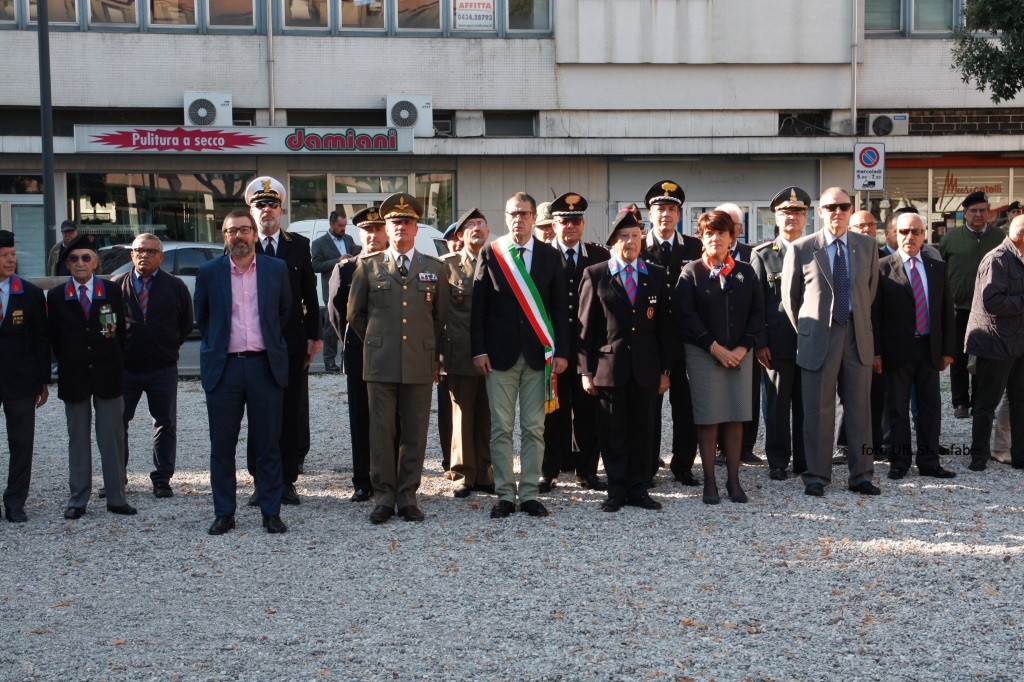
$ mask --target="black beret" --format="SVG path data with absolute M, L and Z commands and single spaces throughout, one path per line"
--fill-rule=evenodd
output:
M 84 234 L 80 234 L 69 243 L 63 253 L 65 257 L 73 251 L 76 250 L 86 249 L 98 252 L 95 244 L 90 235 Z
M 0 248 L 10 248 L 14 247 L 14 233 L 6 230 L 0 230 Z
M 977 191 L 967 195 L 963 201 L 962 206 L 965 210 L 974 205 L 982 203 L 988 203 L 988 199 L 986 195 L 983 191 Z
M 636 227 L 642 229 L 643 225 L 632 211 L 628 210 L 622 210 L 617 215 L 611 227 L 611 231 L 606 241 L 607 245 L 612 246 L 616 232 L 621 229 L 632 228 Z
M 1013 201 L 1008 205 L 1007 209 L 1008 211 L 1013 210 L 1021 210 L 1023 208 L 1020 201 Z

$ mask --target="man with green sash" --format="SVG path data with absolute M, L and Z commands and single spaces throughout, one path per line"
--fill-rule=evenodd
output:
M 549 513 L 536 498 L 543 460 L 545 414 L 557 408 L 557 377 L 568 365 L 568 327 L 567 296 L 560 255 L 556 249 L 535 239 L 533 229 L 536 218 L 536 201 L 529 195 L 521 191 L 507 199 L 504 216 L 510 233 L 483 247 L 474 276 L 471 317 L 471 350 L 475 367 L 485 377 L 491 416 L 490 444 L 496 491 L 499 500 L 490 513 L 492 518 L 505 518 L 515 511 L 517 496 L 522 510 L 532 516 L 545 516 Z M 520 481 L 517 487 L 513 467 L 512 435 L 517 399 L 519 406 L 522 445 Z

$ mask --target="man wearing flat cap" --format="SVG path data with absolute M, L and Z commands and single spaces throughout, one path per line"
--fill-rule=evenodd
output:
M 48 291 L 47 300 L 50 342 L 58 363 L 58 397 L 64 402 L 69 438 L 69 474 L 70 496 L 64 517 L 72 521 L 85 514 L 92 487 L 92 466 L 90 428 L 94 407 L 96 439 L 100 452 L 108 512 L 132 516 L 137 510 L 128 504 L 125 496 L 124 427 L 122 419 L 124 404 L 123 350 L 125 343 L 125 311 L 121 289 L 95 276 L 98 257 L 94 244 L 85 234 L 68 243 L 64 258 L 72 276 L 67 282 Z
M 775 217 L 778 235 L 774 241 L 754 247 L 750 264 L 758 278 L 765 300 L 766 324 L 765 345 L 755 350 L 755 357 L 764 369 L 763 379 L 765 438 L 765 452 L 769 467 L 769 477 L 773 480 L 785 480 L 790 462 L 794 476 L 806 470 L 803 433 L 803 410 L 801 388 L 801 370 L 796 364 L 797 335 L 784 309 L 781 296 L 784 257 L 791 244 L 803 234 L 811 201 L 809 194 L 799 187 L 786 187 L 774 197 L 770 205 Z
M 352 280 L 358 261 L 349 259 L 336 265 L 330 277 L 327 307 L 329 322 L 343 342 L 342 355 L 342 371 L 346 374 L 351 449 L 352 453 L 352 482 L 354 490 L 350 500 L 354 502 L 366 502 L 373 496 L 373 490 L 370 474 L 370 415 L 366 382 L 363 378 L 363 343 L 352 326 L 346 322 L 347 309 Z M 361 254 L 373 254 L 384 250 L 388 246 L 385 230 L 385 223 L 376 207 L 370 206 L 353 214 L 352 221 L 360 230 Z
M 486 218 L 476 207 L 463 213 L 455 224 L 454 233 L 463 245 L 461 250 L 442 257 L 450 293 L 448 315 L 441 341 L 442 368 L 447 378 L 447 394 L 444 398 L 450 403 L 452 417 L 451 470 L 455 498 L 465 498 L 475 491 L 495 493 L 490 450 L 490 411 L 484 378 L 473 365 L 470 340 L 470 327 L 473 279 L 478 257 L 490 234 Z
M 667 287 L 674 288 L 684 265 L 701 257 L 702 247 L 700 240 L 680 233 L 678 229 L 685 194 L 679 184 L 671 180 L 663 180 L 652 184 L 645 197 L 652 228 L 648 235 L 642 257 L 645 262 L 665 267 Z M 689 384 L 686 377 L 684 343 L 675 324 L 669 327 L 672 335 L 673 365 L 671 369 L 672 387 L 669 392 L 673 425 L 671 470 L 675 480 L 686 486 L 696 486 L 701 482 L 691 473 L 697 451 L 697 434 L 693 419 L 693 408 Z M 661 418 L 664 395 L 660 394 L 655 409 L 654 438 L 651 445 L 650 476 L 652 482 L 661 462 Z
M 8 481 L 3 496 L 4 515 L 9 522 L 27 522 L 24 506 L 29 490 L 35 426 L 35 410 L 47 403 L 51 369 L 45 298 L 42 290 L 18 276 L 14 233 L 0 229 L 0 401 L 5 415 L 9 456 Z
M 310 446 L 309 420 L 308 375 L 310 362 L 322 349 L 322 336 L 319 306 L 309 240 L 302 235 L 286 233 L 281 225 L 286 197 L 285 187 L 274 178 L 263 176 L 252 181 L 245 190 L 245 198 L 258 229 L 255 252 L 284 260 L 287 270 L 291 296 L 290 317 L 283 330 L 288 349 L 288 380 L 282 400 L 283 418 L 280 436 L 280 448 L 284 487 L 281 497 L 281 504 L 296 505 L 301 501 L 295 486 Z M 257 469 L 257 451 L 251 443 L 247 453 L 248 468 L 255 478 Z M 250 506 L 259 506 L 259 496 L 255 492 L 248 502 Z
M 577 362 L 583 389 L 596 399 L 598 414 L 596 426 L 602 449 L 608 481 L 608 495 L 600 509 L 616 513 L 624 504 L 652 510 L 661 509 L 661 504 L 651 498 L 647 490 L 650 473 L 650 441 L 658 436 L 649 428 L 657 396 L 669 389 L 672 360 L 668 295 L 664 268 L 641 260 L 642 225 L 631 211 L 622 211 L 617 216 L 607 243 L 612 249 L 609 261 L 592 265 L 583 272 L 580 299 L 580 336 Z
M 443 264 L 438 258 L 415 251 L 414 242 L 423 208 L 419 200 L 411 194 L 397 193 L 386 198 L 380 207 L 390 245 L 386 251 L 360 257 L 352 282 L 346 318 L 363 341 L 364 355 L 363 376 L 367 384 L 370 413 L 370 451 L 371 479 L 377 504 L 369 518 L 374 525 L 387 522 L 396 512 L 403 521 L 420 522 L 425 518 L 417 503 L 416 492 L 420 484 L 430 413 L 432 383 L 437 375 L 441 333 L 446 319 L 449 294 Z M 394 447 L 397 414 L 400 432 L 399 455 L 396 462 Z
M 550 244 L 559 250 L 568 303 L 569 342 L 568 347 L 570 363 L 560 378 L 559 408 L 545 416 L 543 473 L 539 483 L 540 492 L 547 493 L 554 487 L 558 476 L 563 471 L 575 472 L 576 484 L 582 488 L 600 491 L 606 490 L 606 484 L 597 475 L 600 453 L 595 422 L 597 407 L 594 398 L 583 390 L 575 361 L 578 351 L 579 325 L 579 297 L 583 271 L 589 266 L 607 261 L 611 255 L 607 249 L 597 244 L 584 242 L 582 238 L 586 224 L 584 215 L 588 205 L 586 199 L 578 193 L 569 192 L 555 199 L 550 206 L 555 239 Z
M 70 276 L 70 272 L 64 259 L 64 255 L 68 244 L 78 236 L 78 230 L 76 225 L 73 221 L 65 220 L 61 224 L 60 229 L 62 240 L 54 245 L 50 250 L 48 254 L 46 271 L 48 276 Z
M 962 204 L 965 225 L 947 232 L 940 241 L 939 252 L 946 264 L 954 301 L 956 335 L 954 346 L 954 360 L 950 368 L 951 396 L 955 418 L 969 418 L 977 388 L 977 378 L 970 375 L 967 369 L 967 356 L 964 351 L 964 342 L 975 289 L 975 281 L 982 258 L 990 251 L 1002 244 L 1004 235 L 1002 231 L 988 227 L 990 207 L 986 193 L 979 191 L 967 195 Z

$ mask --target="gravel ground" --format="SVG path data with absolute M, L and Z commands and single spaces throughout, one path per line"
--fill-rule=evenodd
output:
M 195 379 L 180 382 L 180 442 L 174 499 L 156 500 L 149 491 L 146 418 L 138 417 L 132 425 L 129 501 L 140 509 L 137 517 L 115 517 L 95 497 L 84 519 L 68 522 L 61 517 L 67 493 L 66 440 L 62 403 L 54 397 L 40 410 L 28 524 L 0 523 L 0 679 L 9 680 L 407 680 L 639 680 L 643 679 L 752 680 L 1011 680 L 1024 678 L 1021 574 L 1024 507 L 1021 472 L 994 462 L 984 474 L 967 471 L 968 456 L 949 456 L 943 464 L 959 474 L 952 482 L 919 478 L 914 471 L 899 483 L 886 480 L 887 464 L 875 466 L 884 495 L 868 499 L 849 493 L 841 466 L 824 499 L 807 498 L 799 481 L 770 482 L 766 467 L 744 467 L 741 476 L 751 504 L 703 506 L 699 488 L 682 488 L 663 471 L 652 494 L 665 505 L 660 513 L 628 508 L 614 515 L 597 511 L 602 495 L 565 483 L 543 499 L 553 514 L 544 520 L 518 514 L 501 522 L 487 517 L 494 497 L 451 498 L 441 471 L 439 446 L 428 449 L 421 499 L 426 523 L 370 526 L 370 504 L 352 504 L 344 378 L 320 375 L 311 378 L 313 447 L 298 488 L 304 503 L 282 509 L 289 533 L 273 537 L 262 531 L 258 509 L 239 507 L 237 530 L 216 539 L 205 534 L 213 515 L 209 488 L 207 417 L 201 387 Z M 942 440 L 957 447 L 969 442 L 970 420 L 952 420 L 950 410 Z M 240 499 L 252 489 L 240 447 Z

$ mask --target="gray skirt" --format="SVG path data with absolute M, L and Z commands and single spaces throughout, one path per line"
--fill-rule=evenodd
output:
M 750 421 L 752 417 L 752 392 L 753 352 L 748 352 L 737 368 L 725 368 L 708 351 L 688 343 L 685 346 L 686 367 L 692 399 L 695 425 L 706 425 Z

